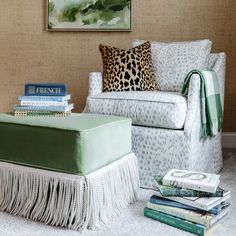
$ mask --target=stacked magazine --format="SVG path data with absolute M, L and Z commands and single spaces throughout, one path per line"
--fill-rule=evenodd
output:
M 62 84 L 25 84 L 25 96 L 19 96 L 20 105 L 14 105 L 14 115 L 17 116 L 60 116 L 58 117 L 65 116 L 69 116 L 73 108 L 73 104 L 69 104 L 69 100 L 71 99 L 71 95 L 67 94 L 67 90 L 66 85 Z
M 203 236 L 217 225 L 216 223 L 220 221 L 223 217 L 227 215 L 229 211 L 229 207 L 230 191 L 227 191 L 219 187 L 219 175 L 191 171 L 172 169 L 164 176 L 155 176 L 155 183 L 154 187 L 155 193 L 147 203 L 147 207 L 144 210 L 144 215 L 155 220 L 162 222 L 198 235 Z

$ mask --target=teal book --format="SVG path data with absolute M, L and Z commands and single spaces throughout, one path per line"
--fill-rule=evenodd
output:
M 156 190 L 156 187 L 164 197 L 169 197 L 173 196 L 180 197 L 223 197 L 224 191 L 224 190 L 219 187 L 217 189 L 215 193 L 211 193 L 194 190 L 181 188 L 170 186 L 163 185 L 162 179 L 163 181 L 163 176 L 158 175 L 154 177 L 155 179 L 155 183 L 154 187 Z
M 71 95 L 69 94 L 68 94 L 64 96 L 19 96 L 18 99 L 19 100 L 22 102 L 60 102 L 67 101 L 71 99 Z
M 175 217 L 150 209 L 146 207 L 145 209 L 144 207 L 144 216 L 155 220 L 172 226 L 178 228 L 195 234 L 200 236 L 204 236 L 206 235 L 207 227 L 204 226 L 199 224 L 192 223 L 188 221 Z

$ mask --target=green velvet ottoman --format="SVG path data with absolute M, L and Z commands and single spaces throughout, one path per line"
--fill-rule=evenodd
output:
M 139 188 L 139 180 L 136 156 L 131 152 L 131 120 L 127 118 L 111 116 L 88 114 L 74 114 L 69 117 L 17 117 L 7 114 L 0 114 L 0 210 L 19 215 L 48 224 L 79 230 L 87 228 L 95 228 L 108 221 L 124 207 L 135 201 L 137 192 Z

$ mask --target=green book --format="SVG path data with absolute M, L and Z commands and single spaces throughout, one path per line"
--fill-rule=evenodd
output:
M 154 177 L 156 182 L 155 183 L 154 187 L 163 195 L 161 196 L 168 197 L 174 196 L 181 197 L 223 197 L 224 191 L 224 190 L 219 187 L 217 189 L 215 193 L 199 192 L 201 191 L 187 189 L 174 187 L 170 186 L 163 185 L 162 178 L 163 180 L 163 176 L 158 175 Z
M 192 223 L 188 221 L 166 214 L 150 209 L 146 207 L 145 209 L 144 207 L 144 216 L 151 218 L 158 221 L 172 226 L 178 228 L 195 234 L 200 236 L 204 236 L 207 234 L 205 234 L 207 229 L 205 226 L 198 224 Z

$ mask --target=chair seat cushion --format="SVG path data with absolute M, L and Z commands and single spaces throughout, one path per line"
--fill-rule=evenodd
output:
M 0 160 L 2 161 L 20 164 L 40 168 L 68 173 L 85 175 L 103 167 L 131 152 L 131 120 L 127 118 L 101 115 L 87 114 L 74 114 L 69 117 L 16 117 L 6 114 L 0 114 Z
M 102 93 L 97 95 L 89 96 L 87 99 L 87 112 L 91 113 L 124 116 L 128 117 L 132 119 L 132 123 L 136 125 L 156 127 L 175 129 L 182 129 L 185 121 L 187 107 L 186 98 L 179 93 L 172 92 L 132 91 L 127 92 L 116 92 Z

